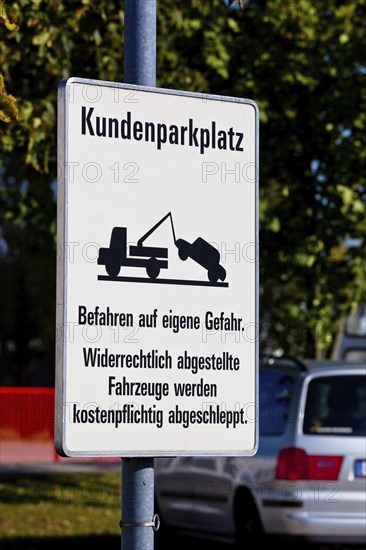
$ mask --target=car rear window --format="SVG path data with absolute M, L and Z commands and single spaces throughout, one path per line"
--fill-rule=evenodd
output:
M 277 371 L 271 371 L 263 370 L 259 376 L 259 398 L 260 402 L 259 411 L 259 431 L 260 435 L 281 435 L 284 431 L 288 417 L 288 411 L 292 398 L 293 392 L 294 380 L 292 376 L 285 372 Z
M 351 436 L 366 436 L 366 378 L 361 375 L 341 376 L 331 376 L 315 378 L 309 384 L 307 395 L 303 427 L 304 434 Z

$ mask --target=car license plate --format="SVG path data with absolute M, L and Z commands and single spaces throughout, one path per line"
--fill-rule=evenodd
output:
M 359 477 L 364 478 L 366 477 L 366 460 L 364 459 L 359 459 L 355 461 L 355 477 Z

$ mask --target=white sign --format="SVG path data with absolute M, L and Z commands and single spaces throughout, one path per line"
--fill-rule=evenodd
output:
M 56 383 L 56 449 L 65 456 L 253 455 L 257 448 L 258 264 L 257 234 L 258 106 L 250 100 L 71 78 L 59 85 L 58 152 L 58 233 Z

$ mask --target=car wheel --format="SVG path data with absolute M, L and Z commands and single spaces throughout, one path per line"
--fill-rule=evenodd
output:
M 217 283 L 218 279 L 219 279 L 219 275 L 217 270 L 210 270 L 208 273 L 208 278 L 211 283 Z
M 234 514 L 236 534 L 236 550 L 248 548 L 248 544 L 256 546 L 265 539 L 265 535 L 260 518 L 256 504 L 251 494 L 247 491 L 242 490 L 238 493 L 235 500 L 234 509 Z

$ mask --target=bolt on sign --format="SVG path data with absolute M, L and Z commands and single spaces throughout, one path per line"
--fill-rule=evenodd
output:
M 258 108 L 252 100 L 72 78 L 60 82 L 58 102 L 58 229 L 55 447 L 61 455 L 73 457 L 208 455 L 253 455 L 257 450 L 258 290 Z

